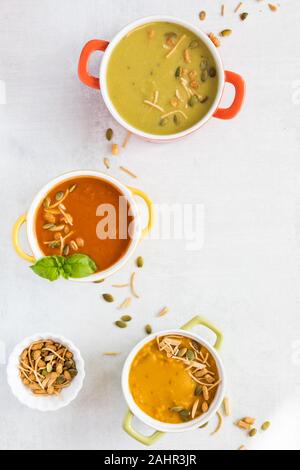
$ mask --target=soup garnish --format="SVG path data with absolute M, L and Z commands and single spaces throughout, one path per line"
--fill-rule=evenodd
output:
M 147 414 L 157 420 L 168 423 L 180 423 L 197 418 L 208 411 L 215 398 L 220 381 L 218 369 L 214 358 L 208 350 L 201 344 L 187 337 L 179 335 L 168 335 L 162 337 L 158 337 L 144 345 L 134 358 L 129 374 L 129 385 L 134 401 Z
M 217 93 L 218 81 L 216 66 L 212 55 L 208 48 L 196 34 L 186 28 L 174 23 L 162 22 L 153 22 L 138 27 L 130 32 L 117 44 L 112 52 L 108 65 L 107 76 L 108 91 L 111 100 L 119 114 L 130 124 L 136 128 L 148 133 L 157 134 L 173 134 L 187 129 L 195 124 L 205 116 L 211 107 Z

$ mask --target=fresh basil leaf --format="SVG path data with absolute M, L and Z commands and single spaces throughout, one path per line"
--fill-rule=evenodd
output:
M 97 268 L 95 262 L 87 255 L 78 253 L 67 257 L 63 266 L 63 269 L 66 275 L 73 278 L 78 278 L 85 277 L 92 274 L 96 272 Z
M 60 271 L 58 263 L 57 257 L 48 256 L 38 260 L 34 265 L 30 266 L 34 273 L 38 275 L 51 281 L 57 280 L 58 279 L 60 275 Z

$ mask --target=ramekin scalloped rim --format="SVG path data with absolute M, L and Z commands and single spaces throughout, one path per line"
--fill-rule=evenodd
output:
M 7 372 L 7 380 L 13 394 L 21 403 L 32 409 L 40 411 L 55 411 L 67 406 L 76 398 L 82 388 L 85 376 L 85 372 L 84 361 L 78 348 L 69 340 L 62 336 L 45 332 L 47 333 L 36 334 L 29 337 L 25 338 L 15 346 L 8 359 Z M 23 384 L 19 376 L 19 355 L 33 342 L 45 339 L 50 339 L 60 343 L 68 347 L 73 354 L 78 373 L 72 381 L 70 386 L 66 388 L 57 396 L 35 396 L 30 389 Z

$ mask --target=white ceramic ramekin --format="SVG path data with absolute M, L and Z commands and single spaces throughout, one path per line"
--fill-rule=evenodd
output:
M 141 238 L 147 235 L 152 228 L 154 221 L 154 207 L 152 201 L 144 192 L 139 189 L 126 186 L 116 179 L 102 172 L 91 170 L 78 170 L 63 174 L 53 179 L 44 186 L 36 195 L 27 213 L 20 216 L 14 226 L 13 233 L 13 242 L 15 249 L 20 256 L 27 261 L 33 263 L 38 259 L 45 256 L 41 250 L 38 243 L 35 231 L 35 221 L 36 211 L 51 189 L 60 183 L 70 179 L 85 176 L 92 176 L 107 181 L 119 189 L 121 193 L 128 201 L 134 220 L 132 240 L 124 256 L 116 263 L 107 269 L 82 278 L 72 279 L 73 281 L 82 282 L 94 282 L 101 279 L 104 279 L 121 269 L 133 254 Z M 21 227 L 26 221 L 27 228 L 27 236 L 33 256 L 26 254 L 19 244 L 19 231 Z M 148 223 L 146 227 L 142 229 L 140 215 L 135 198 L 136 196 L 141 197 L 147 206 L 148 210 Z
M 198 28 L 187 22 L 180 19 L 169 16 L 151 16 L 139 19 L 127 25 L 109 42 L 104 40 L 94 39 L 89 41 L 83 48 L 80 57 L 78 67 L 78 74 L 81 81 L 88 86 L 96 89 L 100 89 L 106 105 L 113 117 L 125 128 L 130 132 L 150 141 L 157 142 L 165 142 L 172 141 L 185 136 L 197 130 L 207 122 L 212 116 L 221 119 L 231 119 L 237 115 L 241 108 L 243 103 L 245 92 L 245 84 L 243 78 L 239 75 L 230 71 L 225 71 L 219 54 L 215 46 L 205 33 Z M 127 33 L 140 26 L 152 22 L 166 22 L 178 24 L 192 31 L 207 46 L 213 57 L 215 62 L 218 75 L 218 89 L 214 100 L 210 109 L 206 115 L 194 125 L 183 131 L 174 134 L 166 135 L 157 135 L 144 132 L 139 129 L 134 127 L 124 120 L 112 103 L 109 96 L 107 84 L 107 69 L 110 56 L 114 48 Z M 100 67 L 99 77 L 93 77 L 88 70 L 88 62 L 91 54 L 96 51 L 104 51 Z M 229 108 L 218 108 L 226 82 L 231 83 L 235 89 L 235 96 L 233 102 Z
M 122 374 L 122 388 L 124 396 L 130 410 L 127 414 L 124 421 L 124 429 L 129 435 L 145 445 L 151 445 L 164 433 L 168 433 L 188 431 L 195 429 L 204 424 L 217 412 L 224 398 L 226 382 L 225 370 L 218 352 L 221 346 L 223 339 L 222 333 L 212 324 L 200 316 L 196 316 L 179 329 L 164 330 L 148 336 L 138 343 L 132 350 L 128 356 L 124 364 Z M 129 374 L 132 363 L 136 355 L 143 346 L 154 338 L 166 335 L 181 335 L 192 339 L 205 346 L 215 360 L 221 382 L 218 387 L 216 395 L 208 411 L 200 416 L 190 421 L 177 424 L 164 423 L 153 418 L 140 409 L 134 400 L 130 391 L 129 384 Z M 217 338 L 215 344 L 211 345 L 198 334 L 189 330 L 193 329 L 196 325 L 202 325 L 210 329 L 215 333 Z M 132 420 L 134 416 L 136 417 L 151 428 L 156 430 L 151 436 L 145 436 L 132 427 Z
M 72 342 L 62 336 L 50 333 L 42 333 L 26 338 L 16 345 L 9 358 L 7 368 L 7 380 L 12 392 L 19 401 L 30 408 L 40 411 L 55 411 L 68 405 L 76 398 L 82 387 L 85 376 L 84 362 L 79 350 Z M 78 373 L 74 378 L 70 386 L 63 389 L 59 396 L 35 396 L 30 389 L 23 384 L 19 376 L 19 358 L 21 353 L 33 342 L 48 339 L 58 342 L 67 347 L 72 352 Z

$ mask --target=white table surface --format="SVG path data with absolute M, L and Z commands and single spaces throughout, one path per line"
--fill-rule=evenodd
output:
M 300 235 L 299 153 L 300 69 L 299 36 L 300 9 L 296 2 L 282 1 L 278 13 L 269 12 L 266 1 L 245 0 L 243 10 L 250 12 L 244 24 L 232 12 L 238 0 L 226 1 L 226 17 L 220 17 L 221 1 L 139 0 L 1 0 L 0 31 L 0 75 L 1 85 L 0 126 L 1 259 L 0 342 L 0 449 L 76 449 L 140 449 L 144 447 L 122 432 L 121 423 L 126 407 L 120 387 L 120 374 L 126 354 L 144 335 L 143 326 L 150 322 L 155 330 L 178 326 L 199 312 L 221 328 L 225 339 L 222 355 L 226 366 L 232 414 L 217 437 L 208 435 L 215 425 L 212 419 L 209 428 L 176 435 L 167 435 L 155 445 L 156 449 L 235 449 L 242 444 L 254 449 L 299 448 L 300 345 L 299 264 Z M 205 244 L 199 251 L 187 251 L 185 240 L 144 240 L 137 253 L 144 255 L 145 266 L 138 274 L 138 288 L 142 295 L 130 308 L 134 319 L 125 332 L 111 324 L 119 315 L 114 306 L 100 300 L 101 292 L 112 291 L 111 280 L 102 285 L 81 285 L 63 282 L 52 284 L 33 275 L 26 264 L 14 253 L 11 242 L 11 229 L 16 218 L 28 208 L 37 190 L 48 180 L 65 171 L 82 168 L 103 169 L 102 157 L 109 151 L 103 132 L 110 125 L 121 143 L 125 133 L 109 116 L 98 92 L 84 86 L 77 78 L 77 64 L 82 45 L 91 38 L 111 38 L 122 26 L 138 17 L 154 14 L 171 14 L 199 26 L 198 13 L 203 8 L 208 12 L 207 20 L 201 25 L 207 32 L 232 27 L 233 35 L 223 40 L 220 51 L 226 68 L 241 73 L 247 81 L 247 96 L 243 110 L 234 121 L 214 120 L 189 138 L 173 144 L 156 145 L 133 139 L 109 172 L 130 185 L 133 180 L 118 170 L 119 162 L 135 171 L 140 177 L 134 183 L 148 192 L 157 204 L 187 203 L 200 204 L 205 208 Z M 6 360 L 13 347 L 24 337 L 45 330 L 59 333 L 73 340 L 84 356 L 87 375 L 82 393 L 69 407 L 58 412 L 43 414 L 25 408 L 12 395 L 6 381 Z M 266 419 L 273 421 L 271 429 L 251 440 L 233 425 L 234 419 L 253 414 L 260 423 Z M 113 282 L 125 281 L 134 268 L 133 259 L 123 271 L 114 276 Z M 157 319 L 157 311 L 165 305 L 170 306 L 170 314 Z M 102 357 L 106 350 L 122 351 L 119 357 Z M 96 70 L 100 56 L 93 58 L 92 70 Z M 125 292 L 116 291 L 118 302 L 126 296 Z

